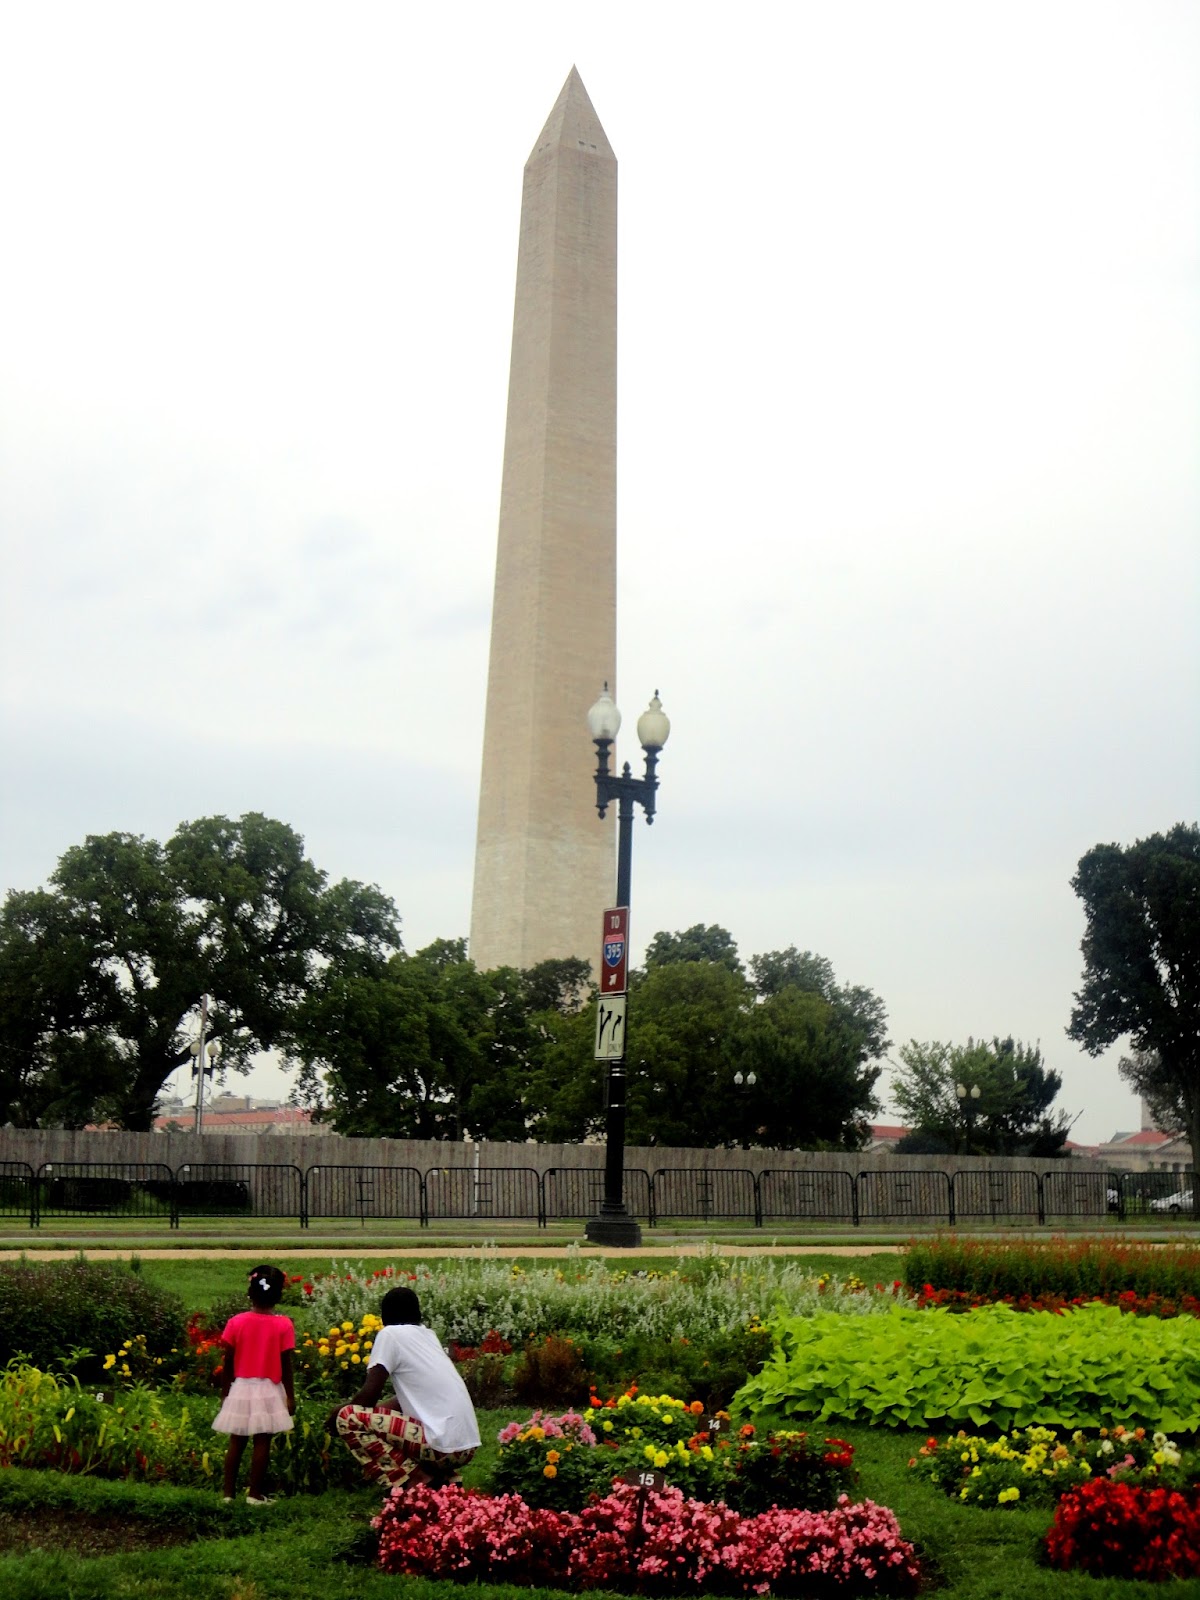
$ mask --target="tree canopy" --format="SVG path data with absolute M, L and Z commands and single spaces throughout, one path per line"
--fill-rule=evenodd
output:
M 899 1153 L 1060 1156 L 1070 1125 L 1064 1112 L 1050 1112 L 1062 1083 L 1060 1075 L 1046 1068 L 1039 1047 L 1025 1045 L 1009 1037 L 989 1042 L 968 1040 L 966 1045 L 911 1041 L 899 1049 L 900 1065 L 892 1081 L 892 1098 L 910 1126 L 910 1134 L 896 1146 Z
M 236 821 L 216 816 L 182 824 L 165 844 L 123 832 L 91 837 L 63 854 L 45 890 L 11 892 L 0 909 L 0 1120 L 76 1126 L 105 1116 L 132 1130 L 150 1127 L 157 1097 L 172 1071 L 189 1058 L 187 1045 L 200 995 L 211 995 L 210 1027 L 224 1047 L 223 1063 L 241 1070 L 256 1052 L 285 1042 L 297 1007 L 318 970 L 363 975 L 400 945 L 395 907 L 377 888 L 346 880 L 334 884 L 305 857 L 303 839 L 284 823 L 251 812 Z
M 884 1004 L 868 989 L 839 985 L 828 960 L 794 948 L 752 957 L 748 979 L 732 935 L 722 927 L 697 925 L 681 933 L 659 932 L 648 946 L 645 967 L 631 975 L 627 1069 L 627 1139 L 630 1144 L 670 1144 L 703 1148 L 718 1144 L 767 1144 L 785 1147 L 858 1148 L 865 1142 L 869 1118 L 878 1108 L 873 1092 L 887 1040 Z M 541 1084 L 543 1110 L 535 1125 L 540 1137 L 578 1140 L 603 1128 L 602 1081 L 592 1058 L 594 1010 L 585 1016 L 550 1021 Z
M 1178 824 L 1166 833 L 1152 835 L 1129 846 L 1099 844 L 1082 856 L 1071 885 L 1083 903 L 1087 921 L 1082 946 L 1084 972 L 1067 1033 L 1094 1056 L 1127 1035 L 1135 1052 L 1124 1075 L 1162 1112 L 1173 1108 L 1176 1122 L 1187 1131 L 1194 1157 L 1200 1150 L 1200 825 Z

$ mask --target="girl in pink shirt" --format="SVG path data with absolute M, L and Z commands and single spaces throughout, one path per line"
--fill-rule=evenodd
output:
M 248 1438 L 254 1438 L 247 1501 L 250 1506 L 270 1504 L 265 1488 L 273 1434 L 292 1430 L 295 1407 L 293 1376 L 294 1326 L 289 1318 L 274 1312 L 285 1287 L 284 1274 L 276 1267 L 258 1266 L 249 1275 L 248 1295 L 253 1309 L 233 1316 L 221 1333 L 225 1361 L 218 1375 L 223 1402 L 213 1423 L 213 1430 L 230 1434 L 224 1469 L 224 1499 L 233 1500 L 240 1464 Z

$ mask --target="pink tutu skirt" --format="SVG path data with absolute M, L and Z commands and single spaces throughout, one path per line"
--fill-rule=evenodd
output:
M 286 1395 L 282 1385 L 265 1378 L 235 1378 L 225 1399 L 212 1424 L 214 1431 L 237 1436 L 252 1436 L 256 1434 L 274 1434 L 293 1430 L 294 1423 L 287 1410 Z

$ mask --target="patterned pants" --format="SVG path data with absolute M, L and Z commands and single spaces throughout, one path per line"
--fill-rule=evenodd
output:
M 337 1412 L 336 1429 L 352 1454 L 363 1466 L 366 1481 L 381 1480 L 390 1487 L 403 1487 L 421 1464 L 432 1468 L 430 1476 L 448 1481 L 455 1469 L 469 1462 L 476 1452 L 473 1448 L 455 1452 L 439 1452 L 426 1444 L 423 1423 L 400 1412 L 348 1405 Z

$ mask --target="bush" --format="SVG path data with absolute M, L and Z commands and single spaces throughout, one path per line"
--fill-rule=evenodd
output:
M 583 1363 L 579 1348 L 570 1337 L 548 1333 L 543 1339 L 527 1344 L 512 1379 L 514 1393 L 522 1401 L 547 1405 L 569 1405 L 586 1403 L 590 1386 L 589 1374 Z
M 1055 1238 L 1017 1243 L 937 1237 L 910 1243 L 904 1259 L 903 1281 L 912 1294 L 923 1294 L 927 1286 L 934 1291 L 957 1291 L 989 1301 L 1055 1297 L 1063 1301 L 1098 1298 L 1113 1302 L 1125 1292 L 1180 1301 L 1186 1296 L 1194 1300 L 1200 1287 L 1200 1247 L 1188 1244 L 1159 1247 L 1133 1242 Z
M 104 1355 L 142 1334 L 150 1357 L 167 1357 L 184 1344 L 184 1308 L 178 1297 L 145 1281 L 139 1274 L 123 1264 L 95 1263 L 80 1259 L 62 1263 L 0 1263 L 0 1366 L 22 1353 L 38 1368 L 62 1367 L 71 1351 L 83 1349 L 91 1353 L 72 1368 L 86 1382 L 100 1376 Z
M 1094 1576 L 1154 1580 L 1200 1578 L 1200 1506 L 1195 1491 L 1186 1494 L 1163 1488 L 1148 1489 L 1106 1479 L 1098 1479 L 1062 1497 L 1046 1539 L 1046 1553 L 1051 1566 L 1063 1569 L 1079 1569 Z
M 1011 1428 L 1040 1424 L 1084 1428 L 1111 1425 L 1133 1413 L 1152 1429 L 1190 1432 L 1200 1426 L 1200 1324 L 1190 1318 L 1151 1322 L 1124 1316 L 1114 1308 L 1092 1303 L 1063 1314 L 1032 1312 L 1023 1315 L 999 1304 L 958 1315 L 895 1306 L 887 1317 L 851 1318 L 831 1315 L 775 1321 L 776 1348 L 769 1363 L 735 1396 L 735 1413 L 746 1414 L 777 1410 L 787 1416 L 866 1421 L 893 1426 L 944 1426 L 947 1422 Z

